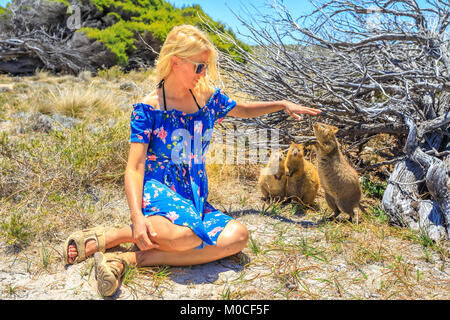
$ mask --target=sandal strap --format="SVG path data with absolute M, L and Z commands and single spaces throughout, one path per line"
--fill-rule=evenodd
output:
M 100 226 L 99 226 L 95 228 L 94 229 L 95 235 L 97 239 L 96 241 L 97 243 L 97 251 L 104 252 L 105 252 L 106 248 L 106 235 L 105 237 L 106 230 L 104 227 Z
M 114 274 L 117 279 L 121 279 L 120 278 L 124 273 L 128 265 L 128 263 L 120 254 L 110 253 L 109 254 L 105 254 L 106 260 L 110 269 Z M 118 263 L 122 265 L 122 270 L 119 269 L 121 268 L 117 266 L 117 262 Z
M 102 226 L 99 226 L 91 228 L 72 233 L 66 241 L 64 247 L 64 255 L 67 263 L 68 261 L 67 252 L 69 244 L 73 241 L 76 245 L 77 249 L 77 256 L 73 263 L 84 261 L 87 257 L 85 248 L 86 244 L 89 240 L 95 240 L 97 245 L 97 251 L 105 252 L 106 248 L 106 235 L 105 237 L 106 229 Z

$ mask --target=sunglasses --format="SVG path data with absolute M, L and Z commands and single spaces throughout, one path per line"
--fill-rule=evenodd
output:
M 198 74 L 199 74 L 208 68 L 208 64 L 204 63 L 195 62 L 188 59 L 184 59 L 187 61 L 193 64 L 194 64 L 195 68 L 195 73 Z

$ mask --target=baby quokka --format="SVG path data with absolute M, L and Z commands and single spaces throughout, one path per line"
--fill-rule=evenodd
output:
M 291 143 L 291 144 L 288 150 L 284 166 L 285 168 L 285 173 L 287 177 L 286 182 L 286 198 L 308 205 L 313 205 L 319 189 L 319 176 L 317 171 L 313 164 L 304 158 L 304 148 L 302 144 Z
M 292 142 L 285 158 L 281 149 L 274 153 L 265 167 L 262 171 L 258 183 L 264 200 L 275 200 L 282 201 L 291 200 L 308 205 L 313 205 L 319 189 L 319 177 L 317 171 L 311 163 L 304 158 L 303 146 Z
M 261 171 L 258 182 L 259 187 L 263 196 L 262 199 L 265 201 L 273 200 L 277 201 L 281 201 L 285 198 L 285 194 L 286 182 L 287 178 L 285 174 L 285 166 L 284 168 L 285 157 L 281 149 L 280 149 L 273 153 L 272 153 L 266 166 Z

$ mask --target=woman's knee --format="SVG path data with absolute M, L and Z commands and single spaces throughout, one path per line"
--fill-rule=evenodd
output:
M 236 220 L 231 220 L 226 226 L 219 237 L 218 242 L 219 243 L 224 246 L 232 245 L 238 247 L 242 250 L 246 246 L 249 236 L 248 231 L 245 225 Z
M 241 243 L 244 247 L 246 246 L 249 236 L 248 230 L 247 230 L 246 226 L 239 222 L 236 222 L 239 224 L 237 224 L 235 233 L 237 242 Z

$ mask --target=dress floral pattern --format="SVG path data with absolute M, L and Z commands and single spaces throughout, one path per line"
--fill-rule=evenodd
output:
M 175 224 L 190 227 L 204 242 L 197 248 L 202 248 L 206 244 L 214 246 L 220 233 L 232 218 L 216 209 L 207 201 L 208 193 L 208 183 L 205 166 L 205 159 L 212 136 L 213 127 L 215 123 L 220 123 L 227 113 L 235 107 L 236 102 L 231 99 L 220 89 L 216 89 L 204 107 L 194 113 L 187 113 L 173 109 L 168 111 L 155 109 L 150 105 L 142 103 L 134 104 L 130 123 L 131 130 L 130 141 L 149 144 L 146 157 L 142 205 L 142 211 L 145 216 L 154 215 L 164 216 Z

